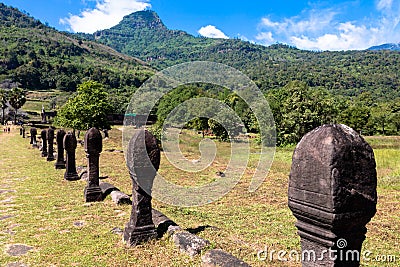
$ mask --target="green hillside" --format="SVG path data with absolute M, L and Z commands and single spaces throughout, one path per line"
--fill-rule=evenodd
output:
M 223 63 L 241 70 L 256 82 L 263 91 L 281 88 L 293 80 L 299 80 L 306 83 L 311 87 L 322 87 L 336 94 L 348 96 L 354 96 L 366 91 L 370 92 L 375 98 L 390 99 L 400 96 L 399 86 L 400 60 L 400 51 L 356 51 L 334 52 L 317 52 L 300 50 L 289 46 L 278 44 L 267 47 L 236 39 L 213 39 L 201 37 L 195 37 L 182 31 L 169 30 L 154 11 L 140 11 L 127 16 L 117 25 L 107 30 L 99 31 L 92 35 L 85 36 L 112 47 L 118 51 L 139 58 L 160 69 L 179 63 L 196 60 L 206 60 Z
M 84 40 L 70 34 L 60 32 L 43 24 L 39 21 L 22 13 L 18 10 L 0 3 L 0 81 L 10 81 L 20 83 L 22 88 L 33 90 L 39 90 L 57 89 L 71 91 L 76 90 L 76 85 L 87 79 L 98 81 L 110 88 L 119 89 L 139 86 L 154 72 L 143 61 L 117 52 L 109 47 L 95 42 Z
M 15 9 L 0 4 L 0 40 L 3 44 L 0 48 L 0 86 L 18 83 L 26 90 L 46 90 L 55 89 L 67 91 L 74 91 L 78 85 L 89 79 L 100 82 L 111 92 L 110 99 L 114 111 L 123 113 L 135 89 L 154 73 L 154 68 L 161 69 L 178 63 L 199 60 L 223 63 L 240 70 L 247 75 L 261 88 L 268 100 L 274 116 L 277 132 L 278 145 L 295 144 L 305 133 L 318 126 L 327 123 L 343 123 L 364 134 L 371 135 L 375 134 L 392 135 L 400 133 L 400 51 L 378 50 L 330 52 L 306 51 L 280 44 L 267 47 L 236 39 L 213 39 L 202 37 L 195 37 L 182 31 L 168 29 L 154 11 L 137 12 L 127 16 L 117 25 L 109 29 L 90 34 L 73 34 L 60 32 L 47 26 Z M 154 109 L 160 126 L 168 113 L 177 105 L 191 97 L 204 96 L 216 98 L 225 102 L 239 115 L 248 131 L 257 133 L 258 129 L 252 111 L 234 94 L 205 85 L 196 84 L 178 88 L 162 99 Z M 202 122 L 196 126 L 203 128 L 208 126 Z

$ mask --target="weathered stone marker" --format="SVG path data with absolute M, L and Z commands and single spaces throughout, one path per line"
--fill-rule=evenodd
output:
M 106 138 L 104 139 L 109 138 L 109 136 L 108 129 L 105 129 L 103 130 L 104 134 L 104 138 Z
M 37 129 L 34 127 L 33 126 L 30 130 L 30 134 L 31 140 L 30 138 L 30 143 L 32 146 L 33 147 L 37 147 L 36 134 L 37 136 Z
M 290 175 L 289 186 L 289 206 L 297 220 L 296 226 L 301 239 L 303 267 L 316 266 L 338 266 L 343 267 L 358 266 L 361 255 L 361 247 L 367 230 L 365 226 L 376 213 L 377 194 L 376 190 L 377 182 L 376 165 L 373 150 L 359 134 L 345 125 L 325 125 L 317 128 L 304 136 L 295 149 Z
M 95 128 L 90 128 L 85 135 L 85 139 L 84 143 L 86 155 L 88 159 L 88 183 L 85 188 L 84 193 L 85 201 L 88 202 L 102 201 L 103 200 L 101 187 L 100 189 L 99 184 L 99 160 L 100 154 L 102 150 L 102 136 L 99 130 Z
M 139 130 L 134 134 L 129 143 L 126 158 L 127 160 L 127 164 L 133 184 L 132 195 L 132 210 L 130 219 L 124 230 L 124 241 L 130 246 L 136 246 L 136 245 L 149 240 L 157 238 L 157 232 L 152 217 L 151 193 L 153 182 L 160 164 L 160 151 L 158 147 L 156 138 L 148 131 Z
M 47 131 L 48 150 L 47 157 L 47 161 L 53 161 L 54 159 L 54 130 L 51 126 Z
M 66 171 L 64 175 L 64 179 L 71 181 L 79 180 L 79 178 L 78 174 L 76 170 L 75 153 L 75 151 L 77 147 L 77 140 L 74 134 L 70 132 L 68 132 L 64 137 L 63 142 L 63 146 L 66 152 Z
M 57 160 L 55 164 L 55 168 L 58 169 L 65 169 L 66 167 L 66 165 L 64 157 L 64 150 L 63 143 L 64 137 L 66 134 L 66 133 L 63 129 L 59 129 L 61 130 L 58 130 L 56 135 L 57 149 Z
M 41 155 L 43 157 L 47 157 L 47 152 L 48 154 L 47 147 L 47 132 L 46 130 L 42 130 L 41 133 L 42 146 L 41 149 L 42 150 Z

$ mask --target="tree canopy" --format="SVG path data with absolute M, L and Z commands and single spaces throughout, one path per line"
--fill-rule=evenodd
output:
M 14 88 L 9 92 L 8 97 L 8 101 L 10 105 L 10 106 L 14 108 L 14 124 L 16 124 L 17 111 L 26 103 L 26 94 L 24 90 L 20 88 L 16 87 L 18 88 Z
M 110 127 L 107 117 L 112 111 L 112 107 L 109 101 L 108 93 L 105 90 L 103 85 L 97 82 L 92 81 L 88 81 L 79 85 L 77 89 L 77 93 L 64 104 L 58 111 L 55 123 L 60 126 L 80 130 L 86 130 L 92 127 L 95 127 L 101 129 L 109 129 Z
M 8 96 L 8 92 L 4 89 L 0 88 L 0 104 L 2 111 L 2 112 L 1 124 L 4 124 L 5 116 L 5 109 L 7 108 Z

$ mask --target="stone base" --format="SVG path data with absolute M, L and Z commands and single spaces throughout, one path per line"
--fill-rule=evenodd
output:
M 135 246 L 153 239 L 156 239 L 158 236 L 156 229 L 154 225 L 149 225 L 141 227 L 135 227 L 127 224 L 127 225 L 124 230 L 124 240 L 128 246 Z
M 103 201 L 103 195 L 100 187 L 85 187 L 84 192 L 85 201 L 88 202 L 94 202 Z
M 75 172 L 76 173 L 71 173 L 65 172 L 64 177 L 65 180 L 71 181 L 75 181 L 80 179 L 77 173 Z
M 202 257 L 202 267 L 212 267 L 216 266 L 223 267 L 229 267 L 233 266 L 238 267 L 250 267 L 250 265 L 230 254 L 226 252 L 219 249 L 213 249 L 205 253 Z
M 201 251 L 205 249 L 206 247 L 210 245 L 209 241 L 199 237 L 196 235 L 186 231 L 181 231 L 183 232 L 178 232 L 173 234 L 172 238 L 175 244 L 180 250 L 182 252 L 187 254 L 192 257 L 201 253 Z
M 54 164 L 56 170 L 57 169 L 66 169 L 66 165 L 64 161 L 60 161 L 60 162 L 58 161 Z
M 351 239 L 339 239 L 331 246 L 327 245 L 327 240 L 314 240 L 316 237 L 308 236 L 312 238 L 301 237 L 301 245 L 303 254 L 302 263 L 302 267 L 317 267 L 321 266 L 338 267 L 360 267 L 361 249 L 360 245 L 355 247 Z M 362 241 L 358 244 L 362 245 Z M 348 243 L 347 240 L 351 240 Z
M 48 156 L 47 159 L 47 161 L 54 161 L 55 160 L 54 156 Z

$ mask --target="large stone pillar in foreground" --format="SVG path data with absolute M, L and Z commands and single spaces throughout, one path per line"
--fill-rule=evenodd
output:
M 151 133 L 146 130 L 138 130 L 130 140 L 126 157 L 127 161 L 127 165 L 129 170 L 133 185 L 132 192 L 132 210 L 130 219 L 124 230 L 124 240 L 128 246 L 135 246 L 146 241 L 157 238 L 157 234 L 155 226 L 152 219 L 151 190 L 152 190 L 153 182 L 160 164 L 160 151 L 158 147 L 156 138 Z
M 358 266 L 361 254 L 361 249 L 367 230 L 365 226 L 376 213 L 377 194 L 376 190 L 377 182 L 376 166 L 372 148 L 368 144 L 357 132 L 344 125 L 325 125 L 317 128 L 303 137 L 294 151 L 289 183 L 289 206 L 297 220 L 296 226 L 300 235 L 303 254 L 303 267 L 316 266 L 339 266 L 343 267 Z

